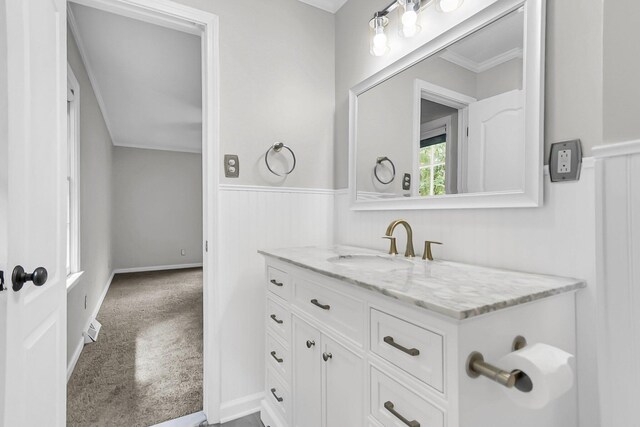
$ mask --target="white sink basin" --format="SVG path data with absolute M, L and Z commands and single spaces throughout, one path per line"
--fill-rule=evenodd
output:
M 329 258 L 328 261 L 334 264 L 342 266 L 372 271 L 389 271 L 403 269 L 409 269 L 413 267 L 413 263 L 403 258 L 379 255 L 343 255 L 341 256 Z

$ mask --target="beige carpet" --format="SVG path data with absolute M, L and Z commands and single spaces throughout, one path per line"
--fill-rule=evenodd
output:
M 102 326 L 97 342 L 85 346 L 68 385 L 67 417 L 69 426 L 148 426 L 202 410 L 202 327 L 202 269 L 188 269 L 157 272 L 121 274 L 115 276 L 98 316 Z

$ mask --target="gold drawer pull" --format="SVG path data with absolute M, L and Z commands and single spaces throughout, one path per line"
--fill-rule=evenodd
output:
M 389 336 L 384 337 L 384 342 L 397 349 L 411 356 L 417 356 L 421 353 L 418 349 L 414 348 L 409 349 L 395 342 L 393 337 Z
M 384 403 L 385 410 L 386 409 L 387 410 L 397 418 L 403 422 L 405 424 L 410 427 L 420 427 L 420 423 L 416 420 L 410 421 L 400 414 L 394 409 L 394 404 L 390 401 L 388 401 Z

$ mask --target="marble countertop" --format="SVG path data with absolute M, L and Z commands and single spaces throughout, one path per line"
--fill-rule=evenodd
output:
M 401 256 L 390 256 L 374 250 L 345 246 L 328 247 L 305 247 L 263 250 L 257 252 L 311 271 L 380 293 L 388 297 L 403 301 L 457 320 L 466 319 L 491 312 L 586 287 L 584 280 L 518 272 L 445 261 L 425 261 L 420 258 L 408 259 Z

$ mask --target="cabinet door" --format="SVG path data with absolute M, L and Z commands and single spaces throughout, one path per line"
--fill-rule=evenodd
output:
M 322 419 L 321 413 L 322 391 L 322 362 L 321 333 L 316 329 L 297 317 L 293 315 L 293 341 L 292 345 L 293 353 L 293 392 L 294 400 L 293 423 L 294 427 L 321 427 Z
M 323 390 L 324 396 L 324 427 L 350 427 L 363 426 L 364 419 L 363 408 L 363 379 L 363 362 L 362 358 L 326 336 L 323 336 L 323 352 L 322 356 L 324 368 L 324 386 Z

